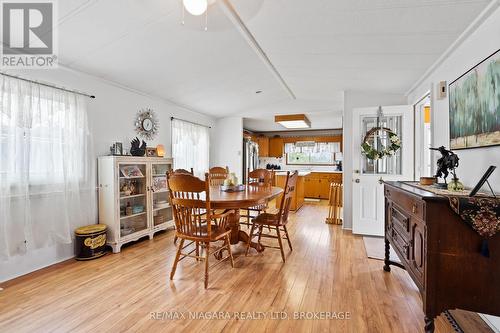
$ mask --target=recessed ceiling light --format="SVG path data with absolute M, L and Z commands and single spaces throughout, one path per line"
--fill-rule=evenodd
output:
M 291 129 L 297 129 L 310 128 L 311 124 L 308 118 L 303 114 L 297 114 L 293 115 L 279 115 L 275 116 L 275 122 L 278 123 L 286 128 Z

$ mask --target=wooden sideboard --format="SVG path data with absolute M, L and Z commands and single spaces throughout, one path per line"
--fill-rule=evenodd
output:
M 490 258 L 484 257 L 480 252 L 482 238 L 456 214 L 451 209 L 447 198 L 437 195 L 402 182 L 386 182 L 385 187 L 385 271 L 390 272 L 390 265 L 394 265 L 405 269 L 420 290 L 425 318 L 425 332 L 434 332 L 434 318 L 445 310 L 460 309 L 500 316 L 500 233 L 489 239 Z M 394 249 L 402 264 L 391 261 L 389 255 L 389 244 Z

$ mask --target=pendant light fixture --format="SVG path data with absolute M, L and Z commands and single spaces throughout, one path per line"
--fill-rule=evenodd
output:
M 204 30 L 207 31 L 208 29 L 208 5 L 216 1 L 214 0 L 182 0 L 182 25 L 186 24 L 184 19 L 185 15 L 184 12 L 186 11 L 192 15 L 195 16 L 199 16 L 205 14 L 205 26 Z
M 183 0 L 183 5 L 186 10 L 193 16 L 197 16 L 201 15 L 207 11 L 208 5 L 208 0 Z

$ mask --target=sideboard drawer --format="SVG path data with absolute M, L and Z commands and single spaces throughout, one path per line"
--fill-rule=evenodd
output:
M 385 196 L 394 202 L 397 202 L 398 206 L 405 212 L 414 216 L 421 220 L 425 220 L 425 203 L 417 197 L 415 197 L 404 192 L 400 191 L 396 189 L 385 187 Z
M 392 242 L 391 242 L 395 248 L 403 257 L 399 258 L 405 262 L 403 264 L 407 265 L 409 261 L 410 257 L 410 252 L 409 241 L 408 237 L 402 235 L 395 229 L 393 224 L 393 228 L 389 231 Z
M 397 231 L 404 235 L 408 236 L 410 233 L 410 217 L 405 214 L 401 209 L 394 204 L 392 204 L 390 213 L 391 223 Z

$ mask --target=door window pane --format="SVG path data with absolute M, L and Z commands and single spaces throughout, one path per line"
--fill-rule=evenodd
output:
M 368 159 L 363 154 L 362 159 L 362 173 L 367 174 L 376 174 L 399 175 L 402 173 L 402 149 L 399 149 L 394 156 L 385 156 L 381 159 L 375 160 Z M 402 118 L 401 114 L 396 116 L 383 116 L 379 118 L 378 127 L 388 128 L 397 134 L 401 141 L 403 141 L 402 132 Z M 380 150 L 390 145 L 389 137 L 387 131 L 379 131 L 375 133 L 374 139 L 369 143 L 372 144 L 375 149 Z M 367 116 L 362 118 L 362 140 L 369 131 L 377 126 L 377 116 Z

